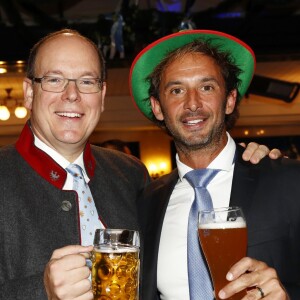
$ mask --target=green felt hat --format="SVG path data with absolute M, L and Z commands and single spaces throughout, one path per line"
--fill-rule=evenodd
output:
M 150 85 L 146 78 L 152 73 L 155 68 L 164 58 L 169 52 L 174 50 L 196 40 L 209 40 L 211 45 L 218 46 L 221 51 L 229 52 L 234 60 L 234 62 L 242 71 L 239 77 L 241 82 L 238 90 L 241 98 L 245 95 L 253 77 L 256 63 L 254 52 L 247 44 L 233 36 L 221 32 L 209 30 L 186 30 L 163 37 L 145 47 L 136 57 L 133 62 L 130 70 L 129 83 L 131 95 L 137 107 L 148 119 L 152 120 L 152 111 L 149 99 L 149 91 Z

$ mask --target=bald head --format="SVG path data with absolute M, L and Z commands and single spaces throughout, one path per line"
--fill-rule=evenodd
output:
M 106 72 L 105 61 L 103 56 L 101 52 L 93 41 L 82 35 L 78 32 L 74 30 L 68 29 L 65 29 L 51 33 L 43 38 L 38 42 L 34 45 L 30 52 L 28 60 L 27 69 L 27 77 L 32 78 L 36 77 L 36 60 L 40 50 L 50 43 L 52 41 L 56 39 L 64 37 L 64 38 L 68 38 L 76 37 L 89 44 L 96 53 L 98 57 L 100 73 L 100 79 L 105 82 L 106 78 Z

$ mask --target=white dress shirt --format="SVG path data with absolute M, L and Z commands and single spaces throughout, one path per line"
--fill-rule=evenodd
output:
M 176 161 L 179 175 L 179 179 L 172 193 L 166 212 L 162 229 L 159 248 L 157 272 L 158 289 L 161 294 L 161 299 L 166 300 L 177 300 L 190 299 L 189 294 L 188 274 L 187 265 L 187 241 L 188 219 L 189 213 L 194 197 L 194 190 L 185 178 L 183 178 L 186 173 L 193 169 L 184 164 L 179 159 L 176 154 Z M 227 132 L 228 141 L 226 145 L 219 155 L 211 162 L 208 168 L 217 169 L 221 170 L 213 179 L 207 187 L 212 199 L 214 207 L 222 207 L 229 206 L 234 164 L 233 164 L 236 146 L 235 143 Z

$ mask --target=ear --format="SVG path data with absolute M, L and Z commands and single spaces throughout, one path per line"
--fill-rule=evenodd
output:
M 104 106 L 105 102 L 106 88 L 106 82 L 104 82 L 102 83 L 101 94 L 101 113 L 104 111 L 105 105 Z
M 235 89 L 232 91 L 231 91 L 227 97 L 227 100 L 225 112 L 226 114 L 230 114 L 232 113 L 234 109 L 236 104 L 237 94 L 237 90 Z
M 29 110 L 33 109 L 32 108 L 33 96 L 33 87 L 32 82 L 29 78 L 25 78 L 23 81 L 23 86 L 24 102 L 24 106 Z
M 164 118 L 163 114 L 161 110 L 160 102 L 155 98 L 151 96 L 150 99 L 152 111 L 157 120 L 162 121 L 164 120 Z

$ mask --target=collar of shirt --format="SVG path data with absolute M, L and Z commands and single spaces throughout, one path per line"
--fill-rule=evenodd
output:
M 215 169 L 220 169 L 220 170 L 229 172 L 232 168 L 233 162 L 234 164 L 234 159 L 236 147 L 234 140 L 233 140 L 228 132 L 226 132 L 227 136 L 227 143 L 226 145 L 216 158 L 209 164 L 208 168 Z M 178 170 L 179 178 L 182 182 L 183 178 L 186 173 L 192 170 L 193 169 L 180 161 L 178 154 L 176 154 L 176 162 Z M 216 178 L 219 175 L 217 174 Z
M 34 143 L 36 147 L 37 147 L 53 158 L 53 160 L 63 168 L 66 169 L 70 164 L 71 163 L 60 154 L 58 152 L 51 148 L 42 141 L 34 134 Z M 83 151 L 79 156 L 73 163 L 78 165 L 82 168 L 84 177 L 86 182 L 88 183 L 90 181 L 89 177 L 88 177 L 84 166 L 83 157 Z M 67 180 L 65 184 L 63 189 L 71 189 L 73 185 L 73 179 L 72 175 L 67 172 Z

